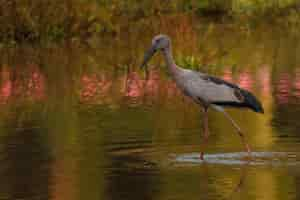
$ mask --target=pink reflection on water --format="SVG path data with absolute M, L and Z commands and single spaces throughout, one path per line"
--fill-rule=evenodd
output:
M 84 75 L 83 75 L 81 79 L 82 91 L 81 89 L 80 96 L 82 100 L 84 100 L 88 101 L 88 100 L 96 95 L 97 89 L 97 80 L 96 75 L 90 75 L 92 76 Z
M 294 87 L 295 89 L 294 95 L 299 98 L 300 98 L 300 69 L 297 69 L 295 73 Z
M 171 99 L 175 99 L 180 96 L 183 96 L 181 92 L 177 87 L 175 83 L 171 78 L 161 79 L 161 71 L 153 69 L 149 71 L 149 75 L 147 80 L 144 80 L 144 76 L 140 76 L 137 72 L 130 72 L 129 74 L 119 76 L 114 79 L 108 73 L 104 72 L 90 75 L 85 73 L 80 80 L 81 85 L 80 90 L 80 101 L 87 102 L 96 100 L 102 102 L 105 96 L 105 101 L 109 100 L 110 101 L 116 97 L 128 97 L 136 99 L 140 99 L 145 96 L 154 99 L 159 99 L 161 94 L 163 98 Z M 0 72 L 0 103 L 4 104 L 10 101 L 12 97 L 15 98 L 24 97 L 31 100 L 43 100 L 46 96 L 46 82 L 44 74 L 40 71 L 38 67 L 34 65 L 27 65 L 25 71 L 21 70 L 15 71 L 6 66 L 3 66 Z M 256 79 L 249 71 L 242 72 L 238 77 L 236 83 L 245 89 L 250 90 L 253 88 L 254 80 L 258 80 L 259 91 L 265 96 L 271 94 L 271 81 L 270 66 L 262 66 L 258 71 Z M 292 86 L 294 90 L 293 95 L 294 95 L 300 98 L 300 69 L 295 71 L 295 77 L 294 81 L 291 80 L 292 76 L 287 73 L 281 73 L 275 86 L 275 96 L 279 103 L 288 103 L 291 92 Z M 234 82 L 233 74 L 230 69 L 225 69 L 222 77 L 225 81 Z M 117 89 L 116 93 L 111 92 L 113 88 Z M 112 87 L 112 82 L 118 87 Z
M 125 95 L 125 96 L 130 97 L 136 98 L 142 96 L 144 93 L 143 89 L 143 85 L 145 81 L 142 79 L 140 77 L 137 72 L 130 72 L 127 76 L 126 84 Z
M 145 96 L 152 99 L 158 99 L 160 94 L 160 91 L 163 91 L 162 96 L 166 98 L 172 98 L 175 96 L 181 95 L 181 93 L 177 87 L 175 82 L 173 80 L 169 79 L 165 80 L 161 80 L 161 73 L 159 70 L 153 69 L 148 71 L 148 75 L 147 80 L 146 80 L 136 72 L 131 72 L 128 74 L 126 78 L 125 85 L 121 91 L 123 96 L 124 96 L 136 99 L 134 100 L 140 99 Z
M 276 85 L 276 97 L 278 101 L 279 104 L 284 104 L 288 103 L 290 94 L 291 83 L 290 78 L 291 78 L 289 74 L 284 72 L 279 75 L 279 79 L 277 84 Z
M 1 78 L 2 82 L 1 86 L 0 87 L 0 101 L 1 103 L 5 103 L 11 95 L 12 93 L 12 81 L 10 79 L 10 72 L 5 66 L 0 73 Z
M 37 66 L 33 65 L 26 66 L 28 70 L 24 72 L 25 71 L 12 71 L 8 66 L 3 66 L 0 72 L 1 81 L 0 90 L 0 103 L 4 104 L 8 102 L 11 97 L 18 98 L 22 98 L 20 97 L 26 98 L 32 100 L 40 100 L 44 99 L 45 95 L 45 80 L 44 76 L 38 68 Z
M 270 87 L 271 82 L 270 67 L 266 66 L 262 66 L 259 70 L 258 74 L 259 80 L 259 84 L 261 92 L 263 96 L 269 96 L 271 91 L 271 85 Z
M 45 96 L 45 80 L 44 76 L 39 70 L 36 66 L 31 66 L 32 70 L 30 73 L 30 74 L 27 85 L 27 91 L 26 95 L 34 100 L 42 100 Z
M 6 100 L 10 95 L 11 97 L 12 84 L 10 80 L 8 80 L 4 82 L 1 88 L 1 98 L 2 100 Z
M 238 80 L 238 84 L 241 88 L 251 91 L 253 86 L 253 80 L 251 76 L 251 73 L 248 71 L 244 71 L 240 73 Z
M 91 75 L 83 75 L 81 79 L 81 86 L 80 97 L 81 101 L 86 101 L 86 102 L 94 100 L 98 96 L 107 96 L 110 90 L 112 85 L 112 81 L 108 79 L 106 75 L 103 73 L 100 75 L 93 74 Z
M 231 70 L 227 68 L 227 69 L 224 70 L 222 78 L 226 81 L 231 82 L 233 82 L 232 73 L 232 71 Z

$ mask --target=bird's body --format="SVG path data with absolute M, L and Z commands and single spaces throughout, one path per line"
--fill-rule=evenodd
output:
M 264 113 L 261 103 L 256 98 L 256 97 L 246 90 L 242 89 L 238 86 L 234 84 L 210 75 L 200 72 L 182 68 L 177 66 L 173 58 L 171 46 L 171 42 L 168 36 L 163 35 L 159 35 L 153 38 L 151 50 L 150 48 L 146 53 L 142 66 L 145 65 L 152 56 L 157 50 L 161 50 L 164 56 L 164 58 L 171 76 L 183 93 L 193 99 L 197 103 L 201 105 L 204 111 L 204 134 L 205 142 L 208 136 L 207 113 L 208 108 L 212 108 L 216 110 L 224 113 L 238 131 L 244 142 L 247 150 L 250 154 L 250 149 L 248 145 L 244 140 L 243 134 L 240 129 L 230 116 L 224 111 L 223 107 L 248 108 L 256 112 Z M 201 159 L 203 159 L 203 150 L 201 153 Z
M 213 105 L 227 107 L 240 107 L 247 108 L 251 109 L 256 112 L 263 112 L 262 107 L 258 100 L 249 92 L 231 83 L 225 81 L 216 77 L 206 74 L 190 70 L 186 70 L 180 69 L 179 75 L 176 76 L 175 81 L 180 89 L 184 92 L 184 94 L 190 97 L 197 103 L 199 103 L 203 106 L 208 106 Z
M 200 72 L 192 70 L 182 68 L 176 65 L 172 60 L 172 56 L 171 49 L 163 53 L 167 64 L 168 70 L 173 78 L 177 85 L 185 95 L 191 97 L 195 102 L 207 107 L 211 105 L 221 106 L 228 107 L 240 107 L 247 108 L 251 109 L 256 112 L 264 112 L 260 102 L 249 92 L 243 89 L 236 85 L 226 81 L 210 75 Z

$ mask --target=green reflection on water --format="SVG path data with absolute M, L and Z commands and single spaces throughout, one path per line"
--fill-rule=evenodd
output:
M 162 17 L 156 23 L 157 17 L 134 27 L 115 38 L 108 36 L 101 38 L 92 47 L 69 44 L 44 48 L 23 47 L 1 50 L 0 93 L 0 160 L 0 199 L 154 199 L 212 199 L 229 196 L 239 182 L 243 170 L 243 166 L 215 166 L 211 165 L 174 167 L 168 163 L 169 154 L 199 152 L 201 141 L 201 115 L 197 106 L 188 99 L 183 97 L 167 74 L 161 59 L 157 56 L 151 64 L 148 80 L 137 68 L 154 33 L 167 33 L 172 37 L 175 56 L 179 64 L 185 64 L 198 70 L 202 70 L 239 84 L 257 95 L 262 101 L 266 111 L 265 115 L 258 115 L 249 111 L 229 111 L 245 131 L 250 144 L 256 151 L 298 151 L 298 108 L 300 95 L 298 62 L 299 42 L 298 36 L 287 30 L 280 30 L 268 24 L 260 25 L 254 31 L 245 30 L 230 24 L 212 24 L 194 17 L 181 15 Z M 239 191 L 233 194 L 233 198 L 254 199 L 294 199 L 297 194 L 297 187 L 299 172 L 293 167 L 251 167 L 245 169 L 246 173 L 244 183 Z M 240 151 L 242 147 L 239 139 L 228 122 L 219 113 L 209 112 L 211 134 L 207 151 L 211 153 Z

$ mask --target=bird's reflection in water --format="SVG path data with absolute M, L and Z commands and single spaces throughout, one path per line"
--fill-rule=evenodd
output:
M 224 198 L 227 200 L 235 199 L 233 198 L 241 191 L 244 186 L 245 181 L 248 169 L 249 169 L 250 159 L 247 163 L 241 166 L 241 174 L 238 182 L 231 192 L 228 197 Z

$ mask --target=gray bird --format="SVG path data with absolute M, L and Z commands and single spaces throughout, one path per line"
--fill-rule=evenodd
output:
M 249 146 L 245 139 L 241 129 L 224 109 L 225 107 L 244 108 L 248 108 L 259 113 L 264 113 L 262 105 L 257 99 L 257 98 L 248 91 L 242 89 L 238 86 L 218 78 L 201 72 L 185 69 L 182 68 L 176 65 L 172 54 L 171 41 L 169 37 L 165 35 L 158 35 L 153 38 L 151 48 L 145 53 L 144 60 L 141 66 L 142 69 L 154 54 L 158 51 L 162 52 L 165 61 L 171 76 L 183 93 L 191 98 L 202 107 L 204 117 L 203 124 L 203 138 L 204 136 L 203 145 L 205 146 L 209 135 L 208 124 L 208 108 L 211 108 L 219 112 L 223 113 L 237 131 L 248 153 L 249 157 L 251 157 L 251 151 Z M 203 160 L 204 156 L 203 146 L 199 159 Z

